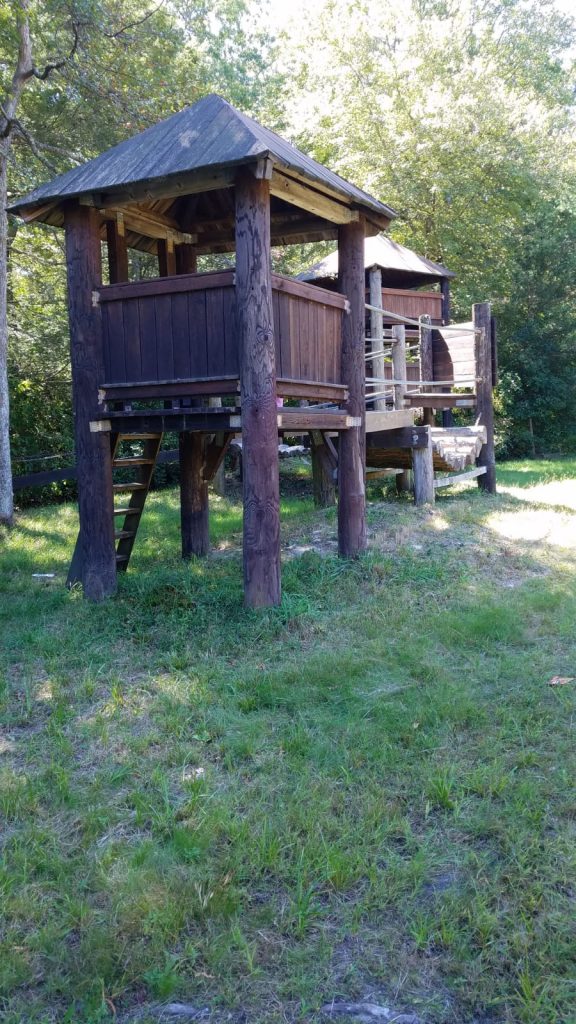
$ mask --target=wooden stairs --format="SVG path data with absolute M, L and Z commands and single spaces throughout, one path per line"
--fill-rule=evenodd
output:
M 114 496 L 123 500 L 113 508 L 114 526 L 114 533 L 116 544 L 116 562 L 118 571 L 126 571 L 129 563 L 162 442 L 163 433 L 147 433 L 143 434 L 111 434 L 113 485 Z M 80 544 L 80 535 L 78 535 L 67 579 L 67 586 L 71 587 L 82 579 L 82 556 Z M 118 480 L 118 471 L 123 471 L 120 475 L 129 479 Z
M 482 447 L 486 442 L 486 428 L 482 426 L 470 426 L 466 427 L 440 428 L 431 427 L 434 472 L 461 473 L 474 465 Z M 401 469 L 410 469 L 412 462 L 412 454 L 409 448 L 388 449 L 378 447 L 378 435 L 372 435 L 367 451 L 367 465 L 372 468 Z

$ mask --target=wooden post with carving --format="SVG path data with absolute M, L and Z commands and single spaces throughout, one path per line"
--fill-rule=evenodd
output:
M 255 177 L 250 168 L 239 172 L 236 182 L 236 305 L 239 342 L 243 456 L 243 551 L 245 603 L 252 608 L 279 604 L 281 597 L 278 445 L 275 354 L 273 319 L 270 239 L 270 199 L 269 180 Z
M 355 557 L 366 549 L 365 444 L 365 343 L 364 241 L 365 237 L 364 220 L 360 220 L 339 226 L 338 235 L 339 259 L 338 290 L 346 295 L 349 301 L 349 312 L 343 313 L 342 336 L 342 380 L 349 390 L 348 413 L 357 419 L 357 424 L 341 432 L 339 440 L 338 489 L 338 526 L 339 554 L 343 557 Z
M 475 332 L 475 350 L 477 413 L 479 424 L 486 427 L 488 441 L 484 444 L 476 461 L 477 466 L 486 466 L 486 473 L 478 477 L 478 487 L 491 493 L 496 493 L 496 473 L 495 462 L 493 396 L 492 339 L 491 307 L 489 302 L 473 304 L 473 321 Z
M 81 580 L 85 599 L 100 601 L 114 594 L 116 587 L 116 559 L 113 518 L 112 458 L 109 433 L 91 432 L 90 423 L 96 416 L 98 388 L 105 382 L 100 308 L 92 295 L 101 283 L 100 217 L 95 209 L 71 202 L 64 211 L 70 334 L 76 464 L 77 470 L 80 531 L 77 549 L 68 579 L 69 585 Z

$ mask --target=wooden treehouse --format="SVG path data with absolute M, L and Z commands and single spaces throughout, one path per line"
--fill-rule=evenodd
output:
M 492 394 L 497 370 L 495 326 L 487 302 L 474 306 L 470 323 L 450 324 L 450 280 L 455 276 L 451 270 L 421 256 L 384 235 L 366 237 L 364 254 L 366 310 L 365 325 L 367 468 L 368 476 L 382 475 L 381 471 L 396 470 L 399 489 L 414 488 L 417 503 L 434 501 L 434 489 L 477 476 L 481 488 L 495 491 Z M 337 287 L 339 259 L 337 250 L 299 275 L 298 279 L 334 291 Z M 330 470 L 326 452 L 313 447 L 313 462 L 319 485 L 314 492 L 322 504 L 335 499 L 334 483 L 327 482 Z M 455 427 L 452 414 L 455 409 L 477 409 L 477 422 L 473 425 Z M 436 425 L 436 413 L 441 414 L 442 427 Z M 413 484 L 406 471 L 414 469 Z M 422 426 L 415 426 L 416 417 L 422 420 Z
M 234 436 L 241 433 L 243 460 L 243 551 L 245 600 L 252 607 L 280 602 L 278 435 L 309 432 L 337 463 L 339 552 L 353 557 L 365 549 L 366 313 L 365 239 L 386 229 L 395 212 L 213 95 L 33 191 L 10 208 L 28 221 L 36 220 L 65 229 L 80 529 L 68 582 L 81 581 L 86 598 L 100 601 L 115 592 L 117 571 L 126 569 L 165 430 L 179 434 L 182 556 L 203 555 L 208 551 L 208 485 Z M 337 239 L 339 268 L 331 289 L 271 273 L 271 246 Z M 198 273 L 197 257 L 234 252 L 234 269 Z M 381 433 L 397 427 L 399 414 L 383 403 L 367 413 Z M 139 250 L 154 262 L 154 276 L 141 279 Z M 403 397 L 402 422 L 409 427 L 415 420 Z M 282 404 L 289 399 L 307 402 L 307 407 Z

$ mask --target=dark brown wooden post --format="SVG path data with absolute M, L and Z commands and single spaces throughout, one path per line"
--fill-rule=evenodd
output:
M 349 389 L 348 411 L 359 423 L 340 433 L 338 475 L 338 524 L 339 552 L 342 557 L 354 557 L 366 549 L 365 448 L 365 335 L 364 242 L 365 237 L 364 220 L 360 220 L 339 226 L 338 237 L 339 267 L 338 290 L 347 296 L 350 305 L 349 312 L 343 313 L 342 340 L 342 381 Z
M 473 321 L 475 332 L 476 392 L 477 398 L 477 415 L 480 425 L 486 426 L 487 440 L 476 461 L 477 466 L 486 466 L 486 473 L 478 477 L 478 487 L 491 493 L 496 493 L 496 478 L 494 440 L 494 424 L 492 382 L 492 336 L 490 303 L 473 304 Z
M 125 282 L 129 280 L 128 265 L 128 257 L 123 218 L 119 214 L 116 220 L 107 220 L 106 227 L 108 256 L 109 278 L 111 284 Z
M 182 243 L 175 246 L 176 274 L 197 273 L 197 256 L 194 245 L 187 243 Z
M 420 358 L 420 379 L 428 383 L 423 385 L 423 390 L 430 392 L 434 390 L 430 383 L 433 379 L 433 357 L 431 319 L 427 314 L 420 316 L 419 338 Z M 434 410 L 430 408 L 423 408 L 423 421 L 425 425 L 434 425 L 435 420 L 434 415 Z
M 157 244 L 158 250 L 159 277 L 176 275 L 176 259 L 173 238 L 169 237 L 166 239 L 159 239 Z
M 207 555 L 210 549 L 209 534 L 209 518 L 208 485 L 203 478 L 205 445 L 205 435 L 198 432 L 184 432 L 179 434 L 182 557 L 187 559 L 192 556 L 203 557 Z
M 79 546 L 80 575 L 85 598 L 99 602 L 116 591 L 116 562 L 113 519 L 112 461 L 109 434 L 90 431 L 90 421 L 96 418 L 98 388 L 104 381 L 104 368 L 100 308 L 92 295 L 101 283 L 100 220 L 95 208 L 70 204 L 65 209 L 66 250 L 75 443 L 78 486 L 80 527 Z
M 209 506 L 208 485 L 204 478 L 204 467 L 207 436 L 197 432 L 181 432 L 179 438 L 180 504 L 182 557 L 186 559 L 192 556 L 205 557 L 210 551 L 209 529 Z M 188 244 L 177 245 L 173 251 L 173 263 L 168 261 L 168 251 L 166 246 L 162 247 L 159 241 L 159 256 L 163 249 L 163 257 L 162 268 L 178 274 L 196 272 L 196 253 L 193 245 Z M 202 400 L 194 399 L 192 405 L 202 405 Z
M 313 490 L 314 503 L 316 507 L 330 507 L 336 505 L 336 494 L 335 469 L 323 434 L 318 431 L 311 431 L 310 435 Z
M 252 608 L 278 604 L 281 598 L 278 445 L 275 354 L 273 324 L 270 240 L 270 196 L 268 179 L 256 179 L 250 169 L 240 172 L 236 182 L 236 304 L 240 359 L 243 460 L 243 550 L 245 603 Z
M 441 315 L 443 324 L 446 325 L 450 323 L 451 310 L 450 309 L 450 282 L 449 278 L 442 278 L 440 283 L 441 293 Z

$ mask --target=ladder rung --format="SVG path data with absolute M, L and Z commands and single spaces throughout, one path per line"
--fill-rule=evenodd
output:
M 122 491 L 128 491 L 147 490 L 149 485 L 139 482 L 128 482 L 126 483 L 113 483 L 113 489 L 115 492 Z
M 140 515 L 142 511 L 140 508 L 127 507 L 122 508 L 114 509 L 113 516 L 121 516 Z
M 139 433 L 129 434 L 123 433 L 118 435 L 118 442 L 122 441 L 157 440 L 159 439 L 161 435 L 156 433 Z
M 115 533 L 115 539 L 119 540 L 129 538 L 135 537 L 136 533 L 135 531 L 127 530 L 116 530 Z
M 113 459 L 113 469 L 141 465 L 153 465 L 155 461 L 154 459 L 143 458 L 139 457 L 122 457 Z

